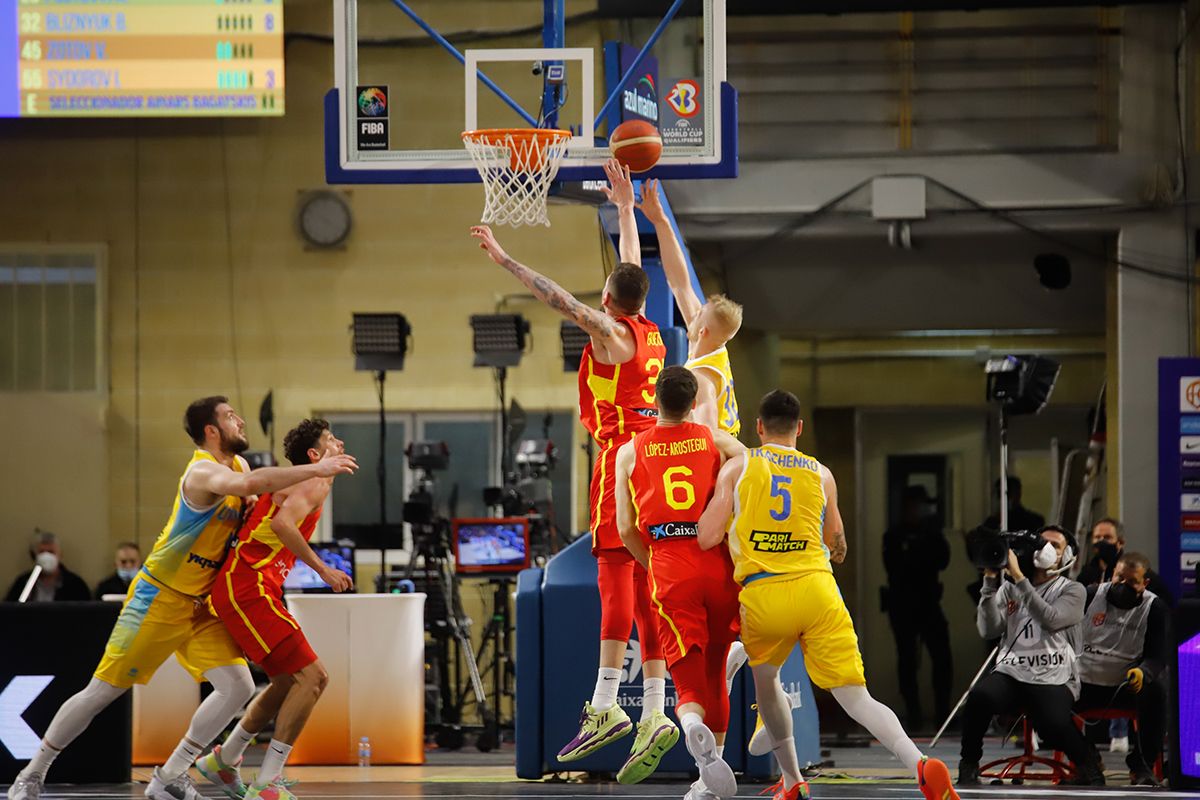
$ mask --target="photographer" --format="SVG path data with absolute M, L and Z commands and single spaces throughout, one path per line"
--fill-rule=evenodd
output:
M 1054 525 L 1039 530 L 1037 538 L 1029 542 L 1028 534 L 1010 534 L 1007 565 L 1008 582 L 994 569 L 985 570 L 981 597 L 977 611 L 977 628 L 984 638 L 1002 637 L 1000 654 L 993 672 L 980 680 L 968 696 L 964 715 L 958 785 L 978 785 L 983 738 L 994 714 L 1023 711 L 1039 734 L 1050 744 L 1065 752 L 1076 766 L 1078 785 L 1103 785 L 1104 779 L 1098 755 L 1074 725 L 1071 708 L 1080 690 L 1076 662 L 1080 624 L 1087 596 L 1083 586 L 1059 574 L 1075 559 L 1068 532 Z M 1019 547 L 1020 557 L 1012 549 Z
M 1115 566 L 1122 557 L 1126 544 L 1124 526 L 1118 519 L 1107 517 L 1098 521 L 1093 525 L 1091 533 L 1091 547 L 1092 557 L 1079 573 L 1076 579 L 1086 586 L 1103 583 L 1112 580 Z M 1161 577 L 1147 566 L 1145 577 L 1147 588 L 1169 607 L 1174 607 L 1174 598 L 1166 587 Z
M 1147 589 L 1149 562 L 1143 555 L 1126 551 L 1116 563 L 1111 581 L 1087 588 L 1088 602 L 1083 629 L 1083 652 L 1079 660 L 1082 687 L 1076 709 L 1080 711 L 1115 708 L 1135 710 L 1138 730 L 1126 759 L 1133 785 L 1158 785 L 1153 773 L 1153 766 L 1162 749 L 1167 702 L 1164 677 L 1169 652 L 1168 609 L 1163 600 Z

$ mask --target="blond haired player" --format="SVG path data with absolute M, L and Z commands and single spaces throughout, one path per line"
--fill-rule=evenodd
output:
M 689 342 L 689 358 L 685 365 L 697 375 L 699 386 L 696 408 L 691 418 L 715 431 L 721 430 L 735 437 L 740 433 L 740 421 L 727 345 L 741 328 L 743 312 L 742 306 L 722 294 L 713 294 L 703 303 L 692 287 L 682 249 L 660 201 L 658 180 L 650 180 L 644 185 L 642 202 L 639 207 L 654 227 L 658 238 L 664 273 L 686 325 Z
M 779 671 L 797 642 L 801 645 L 809 677 L 817 686 L 829 690 L 842 707 L 911 770 L 927 800 L 957 798 L 944 762 L 924 757 L 902 728 L 895 714 L 868 694 L 855 628 L 834 579 L 830 562 L 841 563 L 846 556 L 846 540 L 838 505 L 835 479 L 827 467 L 794 446 L 803 429 L 798 398 L 784 390 L 773 390 L 762 399 L 756 427 L 762 445 L 727 461 L 719 475 L 714 496 L 699 522 L 698 545 L 703 549 L 718 547 L 728 538 L 736 582 L 741 585 L 742 640 L 752 667 L 760 715 L 784 775 L 775 793 L 776 800 L 792 800 L 809 795 L 793 744 L 791 706 L 779 682 Z
M 36 754 L 8 790 L 8 800 L 38 800 L 48 768 L 61 751 L 84 731 L 96 715 L 135 684 L 147 682 L 172 652 L 196 681 L 207 680 L 214 690 L 199 706 L 184 737 L 164 766 L 156 767 L 144 794 L 152 800 L 203 800 L 187 775 L 188 768 L 252 696 L 255 687 L 241 652 L 221 622 L 201 608 L 222 564 L 229 539 L 240 527 L 244 498 L 280 490 L 310 478 L 353 473 L 358 466 L 351 456 L 334 455 L 315 464 L 286 468 L 264 468 L 252 472 L 240 454 L 248 448 L 243 421 L 223 396 L 212 396 L 193 401 L 185 411 L 184 428 L 197 447 L 179 480 L 171 515 L 130 588 L 95 675 L 86 687 L 66 701 L 53 718 Z

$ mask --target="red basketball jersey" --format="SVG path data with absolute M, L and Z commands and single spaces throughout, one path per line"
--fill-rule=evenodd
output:
M 673 540 L 696 540 L 696 527 L 713 493 L 721 463 L 720 455 L 708 426 L 687 422 L 672 426 L 656 426 L 634 436 L 635 464 L 630 477 L 639 528 L 652 548 L 661 543 Z
M 240 530 L 234 552 L 226 562 L 226 570 L 231 569 L 235 560 L 261 574 L 262 583 L 277 591 L 281 591 L 283 582 L 295 564 L 296 555 L 282 543 L 271 528 L 271 523 L 279 509 L 269 492 L 259 498 L 249 517 Z M 298 525 L 300 532 L 306 541 L 310 540 L 323 508 L 319 506 Z
M 665 363 L 666 349 L 657 326 L 639 314 L 635 317 L 617 317 L 616 322 L 630 328 L 636 344 L 636 350 L 632 358 L 624 363 L 615 365 L 603 364 L 595 359 L 591 342 L 586 345 L 580 362 L 579 379 L 580 417 L 583 425 L 602 447 L 622 443 L 634 434 L 654 425 L 657 414 L 655 404 L 655 382 Z

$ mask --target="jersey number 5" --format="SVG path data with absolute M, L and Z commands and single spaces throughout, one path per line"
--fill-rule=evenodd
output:
M 667 503 L 672 509 L 680 511 L 691 508 L 695 503 L 695 490 L 691 483 L 685 480 L 673 480 L 677 476 L 691 477 L 693 473 L 688 467 L 673 467 L 666 470 L 663 475 L 663 482 Z
M 771 483 L 771 498 L 781 498 L 782 502 L 780 510 L 770 509 L 770 515 L 773 520 L 780 522 L 787 520 L 791 514 L 791 493 L 790 489 L 791 477 L 782 475 L 773 475 Z

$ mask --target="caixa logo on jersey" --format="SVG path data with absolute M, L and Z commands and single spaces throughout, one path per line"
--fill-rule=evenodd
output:
M 40 743 L 40 738 L 21 717 L 54 679 L 52 675 L 19 675 L 13 677 L 0 692 L 0 744 L 14 759 L 21 760 L 31 759 L 37 753 Z
M 653 540 L 657 541 L 661 540 L 679 538 L 695 538 L 697 534 L 697 524 L 693 522 L 668 522 L 648 527 Z

